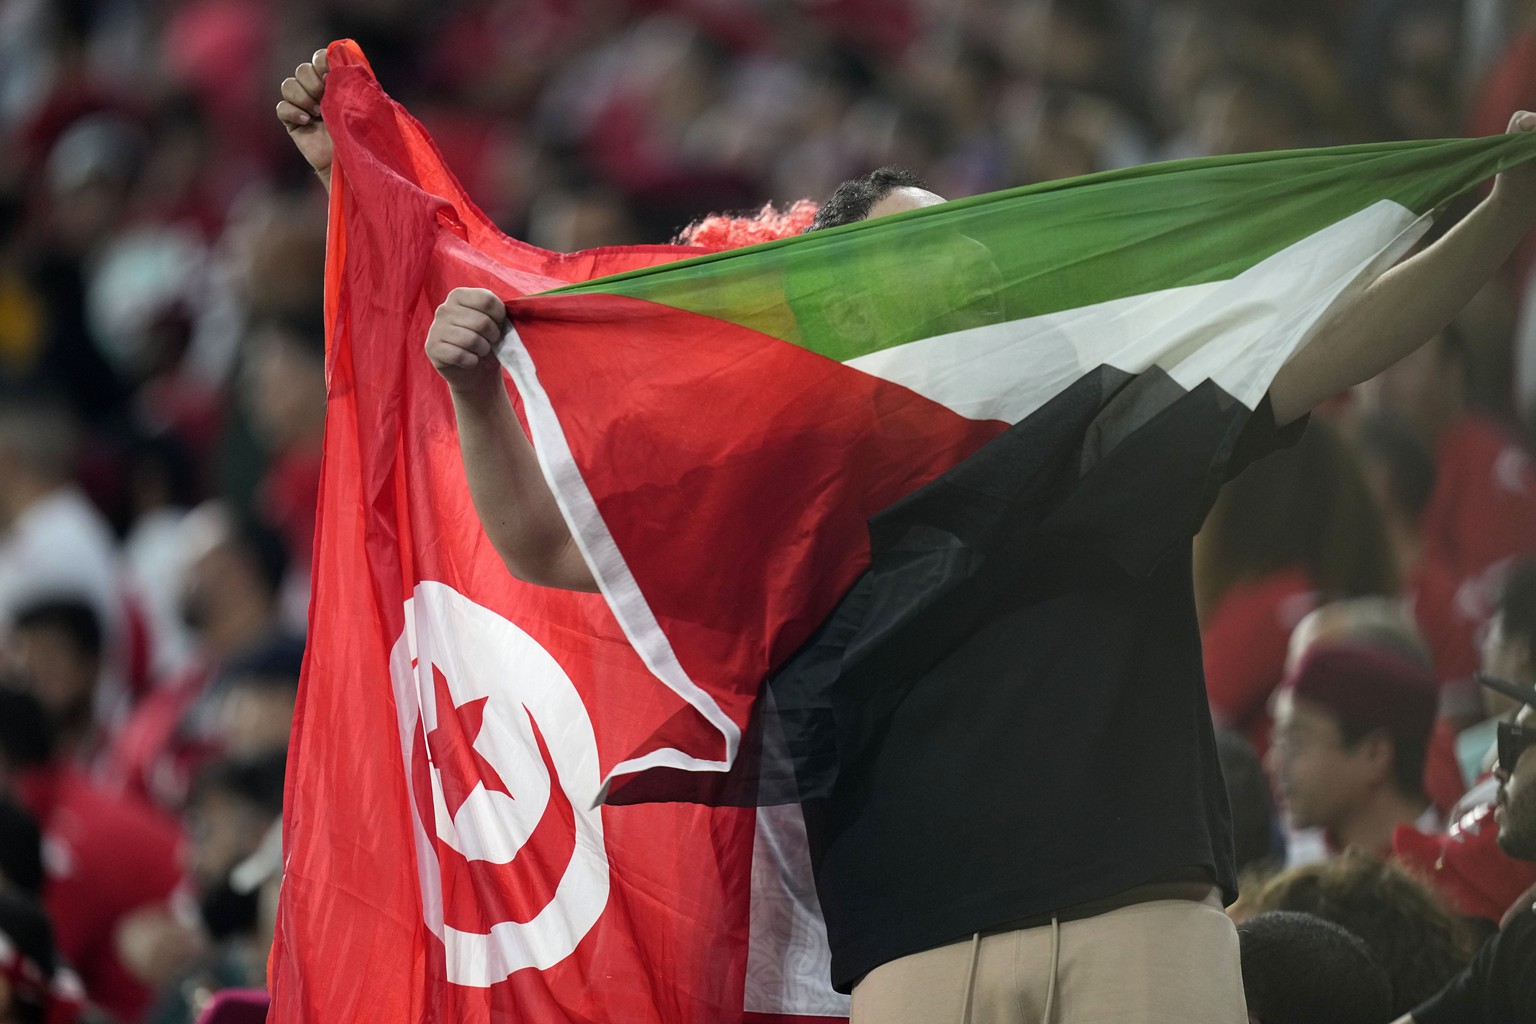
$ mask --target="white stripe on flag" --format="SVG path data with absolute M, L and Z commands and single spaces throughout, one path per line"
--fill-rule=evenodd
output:
M 690 771 L 729 771 L 735 760 L 740 745 L 740 731 L 712 697 L 685 672 L 616 544 L 577 465 L 557 415 L 541 383 L 531 357 L 515 328 L 510 323 L 498 349 L 499 360 L 512 376 L 522 396 L 535 451 L 544 474 L 578 548 L 625 635 L 652 674 L 698 712 L 722 734 L 726 749 L 724 760 L 702 759 L 672 747 L 662 748 L 615 765 L 604 779 L 596 802 L 605 801 L 613 777 L 663 766 Z
M 1188 390 L 1209 378 L 1250 409 L 1258 404 L 1281 366 L 1333 312 L 1409 250 L 1431 221 L 1385 199 L 1286 248 L 1230 280 L 1145 293 L 1078 308 L 936 336 L 857 357 L 845 364 L 908 388 L 968 418 L 1018 423 L 1088 372 L 1104 364 L 1135 374 L 1157 365 Z

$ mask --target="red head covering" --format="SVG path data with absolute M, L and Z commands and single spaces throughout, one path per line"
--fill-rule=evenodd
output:
M 1282 683 L 1282 689 L 1329 709 L 1347 727 L 1362 729 L 1388 728 L 1395 739 L 1425 746 L 1432 730 L 1438 706 L 1437 684 L 1431 671 L 1397 655 L 1372 648 L 1345 646 L 1324 646 L 1311 649 Z
M 782 211 L 770 203 L 752 215 L 712 214 L 692 223 L 680 233 L 677 239 L 678 244 L 695 245 L 721 249 L 739 248 L 801 234 L 812 223 L 818 208 L 816 202 L 801 198 Z

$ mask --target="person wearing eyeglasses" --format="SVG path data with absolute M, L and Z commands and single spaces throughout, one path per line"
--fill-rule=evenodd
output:
M 1501 929 L 1485 943 L 1471 964 L 1438 994 L 1398 1020 L 1395 1024 L 1485 1024 L 1536 1020 L 1536 893 L 1528 889 L 1506 913 Z M 1497 734 L 1497 806 L 1498 844 L 1505 853 L 1522 860 L 1536 861 L 1536 751 L 1536 688 L 1486 676 L 1480 678 L 1488 686 L 1525 703 L 1514 722 L 1499 722 Z
M 1294 827 L 1322 829 L 1330 852 L 1353 849 L 1382 858 L 1390 853 L 1394 829 L 1403 823 L 1432 833 L 1444 825 L 1423 790 L 1424 766 L 1436 712 L 1437 690 L 1431 669 L 1385 649 L 1347 643 L 1320 645 L 1304 654 L 1281 685 L 1273 702 L 1275 727 L 1267 762 L 1280 800 Z

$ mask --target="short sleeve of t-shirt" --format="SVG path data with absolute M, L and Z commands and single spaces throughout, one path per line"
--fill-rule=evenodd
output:
M 1507 927 L 1487 941 L 1469 966 L 1434 997 L 1414 1010 L 1411 1017 L 1419 1024 L 1502 1024 L 1515 1021 L 1536 1021 L 1536 910 L 1527 909 L 1515 917 Z
M 1224 477 L 1229 482 L 1255 461 L 1269 454 L 1292 446 L 1300 440 L 1310 419 L 1310 414 L 1304 415 L 1282 426 L 1276 424 L 1270 397 L 1267 393 L 1249 417 L 1235 444 L 1226 464 Z

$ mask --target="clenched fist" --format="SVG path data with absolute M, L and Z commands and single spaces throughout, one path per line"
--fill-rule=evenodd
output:
M 483 288 L 454 288 L 437 309 L 425 343 L 425 350 L 434 367 L 454 391 L 466 393 L 476 392 L 493 384 L 500 387 L 500 365 L 495 352 L 508 321 L 505 306 L 495 294 Z
M 328 66 L 326 50 L 321 48 L 313 54 L 310 61 L 299 65 L 293 76 L 284 80 L 280 88 L 281 99 L 276 108 L 278 118 L 301 153 L 329 190 L 333 148 L 331 136 L 321 118 L 320 102 L 324 94 Z
M 1536 159 L 1513 167 L 1500 174 L 1496 180 L 1494 192 L 1495 196 L 1517 211 L 1529 217 L 1536 217 Z M 1528 111 L 1518 111 L 1512 117 L 1507 131 L 1511 133 L 1536 132 L 1536 114 Z

